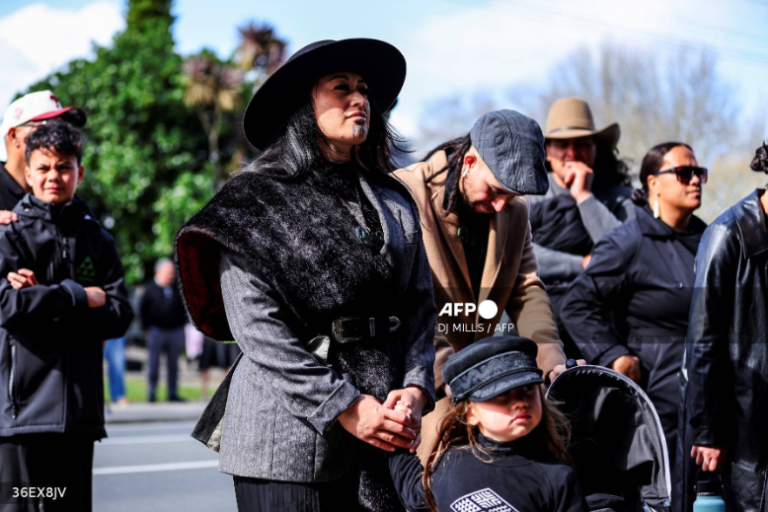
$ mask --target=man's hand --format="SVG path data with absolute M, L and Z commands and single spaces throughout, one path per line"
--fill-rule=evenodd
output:
M 354 436 L 361 440 L 385 451 L 394 452 L 397 446 L 406 449 L 411 449 L 414 442 L 418 437 L 417 432 L 405 425 L 410 421 L 406 412 L 385 408 L 375 397 L 368 395 L 361 395 L 349 408 L 339 415 L 338 420 L 342 427 Z
M 691 457 L 695 459 L 695 464 L 701 466 L 703 472 L 714 472 L 724 462 L 726 454 L 725 450 L 720 448 L 709 446 L 698 446 L 694 445 L 691 452 Z
M 641 371 L 639 357 L 632 355 L 622 355 L 611 363 L 611 368 L 624 375 L 637 383 L 639 383 L 641 379 Z
M 556 366 L 555 366 L 553 370 L 549 373 L 548 379 L 549 378 L 550 383 L 552 382 L 561 374 L 567 369 L 566 364 L 561 364 Z M 586 360 L 582 359 L 578 359 L 576 362 L 577 366 L 585 365 L 587 364 Z
M 39 284 L 35 276 L 34 272 L 28 269 L 19 269 L 18 272 L 10 272 L 7 276 L 7 278 L 13 288 L 19 290 Z
M 106 294 L 104 290 L 98 287 L 85 287 L 84 290 L 87 295 L 89 308 L 97 308 L 106 305 Z
M 591 254 L 589 254 L 587 255 L 582 257 L 582 269 L 586 269 L 589 264 L 591 260 Z
M 16 213 L 6 210 L 0 210 L 0 224 L 7 225 L 13 222 L 18 221 L 18 217 Z
M 579 203 L 585 200 L 591 196 L 591 189 L 594 176 L 594 171 L 585 164 L 581 162 L 572 161 L 564 164 L 565 178 L 565 182 L 569 189 L 571 196 Z

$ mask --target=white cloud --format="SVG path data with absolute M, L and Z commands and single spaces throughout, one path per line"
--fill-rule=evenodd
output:
M 1 115 L 16 93 L 75 58 L 92 56 L 92 42 L 102 45 L 108 44 L 115 32 L 124 26 L 121 3 L 104 0 L 87 5 L 79 9 L 59 9 L 40 3 L 30 5 L 0 19 L 0 111 Z
M 521 0 L 495 0 L 483 6 L 463 8 L 459 4 L 425 20 L 419 29 L 403 35 L 396 42 L 407 58 L 409 74 L 398 107 L 393 113 L 392 123 L 406 136 L 416 136 L 423 106 L 432 100 L 454 94 L 482 90 L 497 93 L 516 83 L 543 83 L 560 60 L 579 47 L 594 47 L 606 39 L 637 48 L 649 48 L 658 53 L 685 48 L 696 49 L 713 48 L 725 63 L 732 62 L 745 73 L 741 76 L 725 76 L 743 88 L 759 89 L 761 81 L 756 76 L 767 78 L 768 45 L 754 44 L 759 41 L 766 42 L 764 27 L 768 17 L 768 10 L 745 1 L 731 2 L 726 10 L 718 0 L 700 0 L 693 10 L 689 0 L 646 0 L 643 4 L 618 0 L 599 0 L 528 2 Z

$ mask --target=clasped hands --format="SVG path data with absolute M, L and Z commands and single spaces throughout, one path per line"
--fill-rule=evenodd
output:
M 7 279 L 13 288 L 19 290 L 30 287 L 35 286 L 39 284 L 33 271 L 23 268 L 15 272 L 8 272 Z M 84 287 L 87 296 L 89 308 L 97 308 L 106 305 L 106 293 L 101 287 Z M 58 319 L 54 319 L 56 322 Z
M 379 402 L 376 398 L 370 395 L 360 395 L 356 401 L 337 418 L 343 428 L 359 439 L 385 451 L 393 452 L 398 447 L 410 450 L 413 454 L 420 443 L 421 413 L 427 401 L 427 394 L 420 388 L 413 385 L 408 387 L 391 391 L 384 403 Z

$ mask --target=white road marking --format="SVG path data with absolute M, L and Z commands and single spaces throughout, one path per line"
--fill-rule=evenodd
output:
M 132 445 L 145 444 L 168 443 L 194 441 L 196 440 L 187 434 L 179 434 L 175 435 L 165 435 L 143 436 L 122 436 L 103 439 L 101 444 L 110 446 L 119 445 Z
M 104 475 L 128 474 L 133 473 L 145 473 L 184 470 L 218 468 L 218 460 L 207 460 L 201 461 L 174 463 L 126 466 L 97 468 L 93 470 L 93 476 Z

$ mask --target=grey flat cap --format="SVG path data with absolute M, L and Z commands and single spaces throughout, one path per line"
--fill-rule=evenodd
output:
M 544 139 L 541 129 L 536 121 L 512 110 L 501 110 L 487 113 L 477 121 L 470 132 L 470 137 L 473 145 L 501 185 L 511 192 L 523 195 L 542 195 L 547 192 L 549 185 L 546 173 Z

